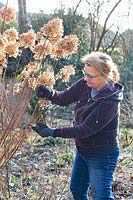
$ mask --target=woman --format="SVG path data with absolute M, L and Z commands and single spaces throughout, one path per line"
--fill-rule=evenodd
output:
M 74 102 L 76 103 L 75 114 L 75 124 L 73 127 L 59 128 L 51 128 L 42 123 L 37 123 L 36 127 L 32 127 L 40 136 L 45 137 L 49 136 L 67 138 L 75 138 L 76 150 L 76 154 L 72 172 L 70 188 L 73 195 L 74 200 L 87 200 L 87 191 L 91 185 L 93 200 L 110 200 L 114 199 L 112 192 L 113 175 L 117 162 L 119 151 L 117 136 L 118 134 L 120 102 L 122 99 L 123 86 L 118 83 L 119 75 L 117 68 L 110 56 L 104 53 L 98 52 L 93 52 L 85 56 L 82 60 L 85 65 L 84 70 L 83 68 L 84 77 L 78 81 L 71 87 L 62 92 L 60 91 L 54 91 L 44 86 L 39 86 L 37 89 L 37 96 L 43 98 L 45 97 L 49 99 L 54 103 L 59 105 L 64 106 Z

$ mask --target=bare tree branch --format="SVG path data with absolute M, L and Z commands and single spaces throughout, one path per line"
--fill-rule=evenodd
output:
M 118 31 L 117 31 L 114 36 L 112 40 L 112 41 L 108 47 L 104 49 L 105 53 L 109 48 L 113 47 L 113 45 L 115 41 L 118 34 Z
M 79 0 L 78 4 L 77 4 L 75 9 L 73 13 L 75 15 L 76 12 L 79 6 L 82 1 L 83 0 Z
M 107 25 L 107 23 L 110 17 L 116 8 L 120 3 L 122 0 L 119 0 L 114 6 L 112 9 L 109 13 L 105 20 L 102 32 L 98 43 L 97 46 L 96 50 L 98 50 L 99 49 L 103 38 L 107 31 L 106 27 Z

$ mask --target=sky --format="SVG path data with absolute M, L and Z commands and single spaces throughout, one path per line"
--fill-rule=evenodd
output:
M 133 29 L 133 12 L 130 11 L 133 11 L 133 0 L 122 0 L 122 1 L 118 6 L 118 7 L 111 17 L 108 23 L 108 26 L 112 26 L 112 30 L 116 30 L 117 24 L 120 28 L 120 30 L 121 32 L 129 28 L 132 29 Z M 61 7 L 61 4 L 65 5 L 66 9 L 69 7 L 74 7 L 74 9 L 79 1 L 80 0 L 26 0 L 27 8 L 27 12 L 38 12 L 41 10 L 45 13 L 52 13 L 57 7 L 57 9 Z M 104 4 L 104 8 L 101 14 L 100 23 L 102 25 L 103 25 L 105 18 L 110 10 L 117 1 L 118 0 L 105 0 L 107 3 Z M 87 11 L 88 5 L 86 2 L 86 0 L 82 0 L 82 4 L 81 2 L 79 9 L 78 7 L 78 13 L 82 13 L 85 17 L 87 15 Z M 18 9 L 18 3 L 17 5 L 18 0 L 8 0 L 8 3 L 16 9 L 16 12 Z M 6 2 L 6 0 L 0 0 L 0 2 L 5 4 Z M 92 0 L 88 2 L 93 2 L 96 0 Z M 129 14 L 129 17 L 126 16 Z M 130 1 L 130 5 L 129 3 Z

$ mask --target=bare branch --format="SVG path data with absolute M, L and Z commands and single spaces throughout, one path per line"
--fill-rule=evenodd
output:
M 106 49 L 104 49 L 105 52 L 110 48 L 112 47 L 115 41 L 118 34 L 118 31 L 117 31 L 114 36 L 111 43 L 110 44 Z
M 75 15 L 76 12 L 79 6 L 82 1 L 83 0 L 79 0 L 78 4 L 77 4 L 75 9 L 73 13 Z
M 107 25 L 107 23 L 110 17 L 116 8 L 120 3 L 122 0 L 119 0 L 114 6 L 112 9 L 109 13 L 105 20 L 103 28 L 99 41 L 97 45 L 97 49 L 96 47 L 97 51 L 99 49 L 103 38 L 107 31 L 106 27 Z

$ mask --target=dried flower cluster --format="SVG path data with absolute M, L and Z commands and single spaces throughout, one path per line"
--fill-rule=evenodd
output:
M 58 78 L 61 78 L 63 82 L 68 82 L 70 78 L 70 76 L 75 74 L 75 70 L 73 66 L 74 65 L 69 65 L 71 66 L 65 66 L 60 70 L 58 74 L 57 73 Z
M 18 82 L 14 84 L 13 87 L 12 92 L 13 90 L 13 94 L 18 93 L 20 93 L 21 89 L 22 89 L 23 85 L 24 82 Z M 6 85 L 8 86 L 6 87 L 10 89 L 10 85 Z
M 48 100 L 46 99 L 39 99 L 38 104 L 41 109 L 44 110 L 48 103 Z
M 41 28 L 41 30 L 44 36 L 47 36 L 50 40 L 50 41 L 54 43 L 58 42 L 59 39 L 62 38 L 64 31 L 63 25 L 63 21 L 62 20 L 57 18 L 58 19 L 54 19 L 50 21 Z
M 52 52 L 52 46 L 49 40 L 44 41 L 42 43 L 42 41 L 37 44 L 34 48 L 33 52 L 35 53 L 34 58 L 38 60 L 38 59 L 42 59 L 46 57 L 46 56 L 51 54 Z
M 32 50 L 33 45 L 34 47 L 36 35 L 33 30 L 30 30 L 26 33 L 21 33 L 23 34 L 19 35 L 19 39 L 20 45 L 21 47 L 28 48 L 28 47 Z
M 60 58 L 64 56 L 67 56 L 76 52 L 77 50 L 78 38 L 74 35 L 70 35 L 68 36 L 64 36 L 66 37 L 59 39 L 61 40 L 57 42 L 54 47 L 52 55 L 55 58 Z
M 10 7 L 4 7 L 0 9 L 0 18 L 1 18 L 3 22 L 7 24 L 14 20 L 15 20 L 16 16 L 16 12 L 14 8 Z
M 55 78 L 54 73 L 49 71 L 45 71 L 45 72 L 38 76 L 38 77 L 37 81 L 38 85 L 45 85 L 50 87 L 54 87 L 53 86 L 55 83 Z
M 16 41 L 18 38 L 18 33 L 16 29 L 15 28 L 11 28 L 9 29 L 8 29 L 5 31 L 3 35 L 4 35 L 4 36 L 8 41 L 9 43 L 9 41 L 16 42 Z
M 9 57 L 15 57 L 16 58 L 18 56 L 19 52 L 19 46 L 16 42 L 12 42 L 12 40 L 10 43 L 5 46 L 5 53 L 9 55 L 11 56 Z
M 21 75 L 24 79 L 28 79 L 29 77 L 34 75 L 35 73 L 39 71 L 40 67 L 40 63 L 36 62 L 29 62 L 28 65 L 26 65 L 21 73 Z
M 2 70 L 5 66 L 7 61 L 6 58 L 6 54 L 2 51 L 0 51 L 0 66 L 2 66 L 2 68 L 0 68 L 1 72 L 0 75 L 2 72 Z

